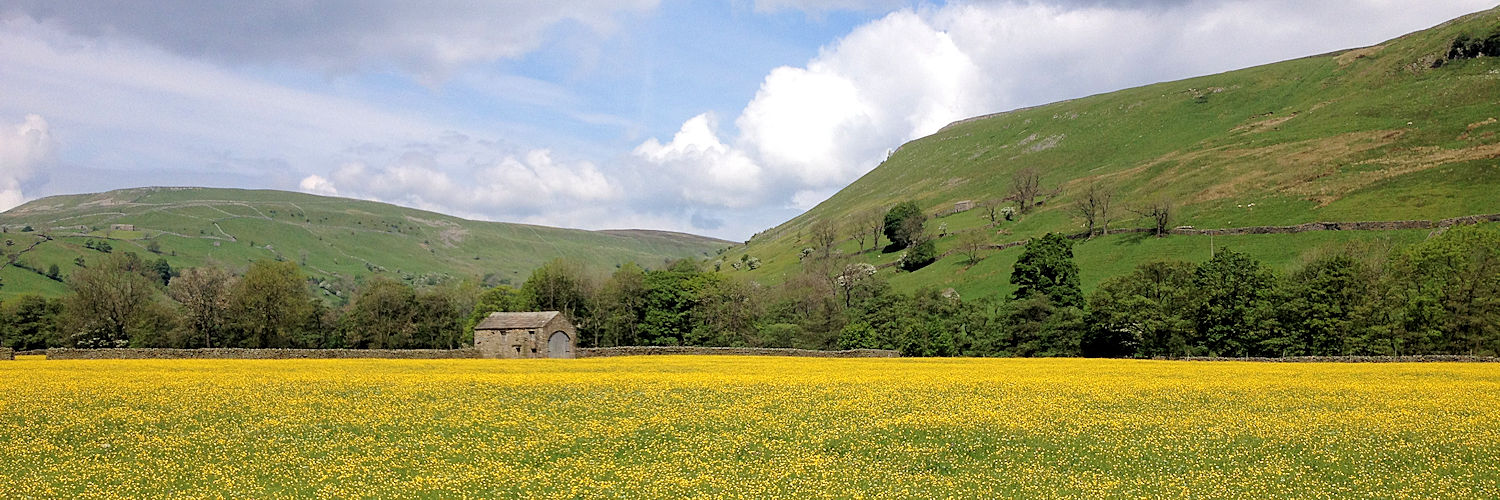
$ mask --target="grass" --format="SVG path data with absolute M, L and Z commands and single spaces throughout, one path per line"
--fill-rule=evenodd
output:
M 103 258 L 104 254 L 83 247 L 88 240 L 108 239 L 115 252 L 133 252 L 152 259 L 165 258 L 176 268 L 214 263 L 239 270 L 259 259 L 296 260 L 313 279 L 352 282 L 380 272 L 419 283 L 429 278 L 475 278 L 492 274 L 492 280 L 519 285 L 535 267 L 558 257 L 577 259 L 601 274 L 629 261 L 653 268 L 668 260 L 687 257 L 706 258 L 730 243 L 681 233 L 630 231 L 590 231 L 476 221 L 374 202 L 274 191 L 194 188 L 140 188 L 85 195 L 59 196 L 37 200 L 0 215 L 0 222 L 15 244 L 7 248 L 21 260 L 42 270 L 55 263 L 65 276 L 77 268 L 75 259 L 82 257 L 86 266 Z M 56 287 L 34 287 L 22 282 L 11 285 L 0 288 L 0 299 L 26 292 L 57 295 Z M 110 224 L 134 224 L 136 231 L 109 231 Z M 21 253 L 43 233 L 54 239 Z M 38 230 L 30 233 L 19 232 L 27 224 Z M 152 242 L 160 254 L 147 254 Z
M 34 359 L 0 362 L 0 486 L 10 496 L 85 498 L 142 497 L 651 497 L 806 498 L 810 497 L 1241 498 L 1494 498 L 1500 489 L 1500 369 L 1491 364 L 1277 364 L 1057 359 L 813 359 L 733 357 L 632 357 L 582 360 L 441 360 L 49 361 Z
M 1167 198 L 1176 204 L 1175 224 L 1202 228 L 1300 224 L 1305 222 L 1434 219 L 1500 212 L 1500 162 L 1500 123 L 1493 96 L 1500 95 L 1500 58 L 1477 58 L 1431 68 L 1429 56 L 1444 53 L 1458 34 L 1485 32 L 1500 24 L 1500 7 L 1362 50 L 1310 57 L 1174 82 L 1168 82 L 999 114 L 957 124 L 903 145 L 882 164 L 813 209 L 725 253 L 726 261 L 753 254 L 768 265 L 746 276 L 772 284 L 797 271 L 796 256 L 809 245 L 809 226 L 817 220 L 843 221 L 860 212 L 912 200 L 935 214 L 960 201 L 1005 197 L 1013 173 L 1027 166 L 1041 170 L 1044 189 L 1058 191 L 1041 207 L 1000 228 L 1009 231 L 995 242 L 1022 240 L 1049 232 L 1076 233 L 1083 229 L 1069 207 L 1091 182 L 1115 189 L 1116 227 L 1142 227 L 1147 224 L 1124 209 Z M 950 264 L 933 266 L 893 281 L 914 286 L 1005 288 L 998 274 Z M 977 211 L 930 221 L 929 232 L 945 221 L 952 231 L 978 225 Z M 1322 240 L 1289 238 L 1265 245 L 1306 251 Z M 1299 251 L 1286 251 L 1267 256 L 1276 268 L 1294 264 Z M 951 238 L 939 240 L 939 248 L 953 245 Z

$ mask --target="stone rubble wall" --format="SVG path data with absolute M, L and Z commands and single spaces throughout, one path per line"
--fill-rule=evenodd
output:
M 1231 361 L 1281 363 L 1420 363 L 1443 362 L 1482 363 L 1500 362 L 1500 358 L 1485 356 L 1451 355 L 1420 355 L 1416 356 L 1303 356 L 1274 358 L 1256 357 L 1234 358 L 1210 357 L 1198 357 L 1178 358 L 1187 361 Z
M 1287 234 L 1317 231 L 1378 231 L 1428 229 L 1438 227 L 1439 223 L 1425 220 L 1408 220 L 1404 221 L 1335 222 L 1313 222 L 1290 226 L 1259 226 L 1213 229 L 1178 228 L 1170 230 L 1170 234 L 1179 235 L 1215 235 L 1276 234 Z
M 13 349 L 9 348 L 0 348 L 0 361 L 14 360 L 14 353 Z
M 892 350 L 858 349 L 839 351 L 828 351 L 782 348 L 697 347 L 679 346 L 627 346 L 603 348 L 582 348 L 578 350 L 578 358 L 629 356 L 652 355 L 719 355 L 764 356 L 815 357 L 834 358 L 893 358 L 900 357 L 900 352 Z
M 437 350 L 420 349 L 402 350 L 351 349 L 255 349 L 233 348 L 187 349 L 150 348 L 142 349 L 84 349 L 54 348 L 47 351 L 47 360 L 147 359 L 361 359 L 368 358 L 391 359 L 472 359 L 480 357 L 478 351 L 473 349 Z

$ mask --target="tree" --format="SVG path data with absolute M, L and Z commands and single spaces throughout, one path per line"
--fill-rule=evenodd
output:
M 1396 257 L 1389 272 L 1389 284 L 1400 298 L 1399 328 L 1407 343 L 1423 352 L 1450 354 L 1478 354 L 1500 352 L 1500 232 L 1476 226 L 1453 227 L 1436 237 L 1410 247 Z
M 412 336 L 414 332 L 413 323 L 415 308 L 415 292 L 410 286 L 377 274 L 365 282 L 356 295 L 344 317 L 346 326 L 345 331 L 350 346 L 361 348 L 390 349 L 413 347 Z
M 1074 213 L 1085 221 L 1087 238 L 1092 238 L 1096 233 L 1096 229 L 1102 229 L 1101 235 L 1108 235 L 1108 225 L 1113 194 L 1110 190 L 1097 183 L 1093 183 L 1086 188 L 1074 206 Z
M 887 212 L 883 219 L 883 231 L 886 238 L 892 242 L 892 246 L 898 249 L 909 247 L 924 231 L 924 227 L 927 216 L 915 202 L 908 201 L 896 205 Z
M 757 318 L 760 314 L 759 306 L 762 302 L 755 286 L 742 280 L 714 275 L 707 278 L 707 286 L 702 289 L 693 316 L 693 329 L 686 341 L 702 345 L 721 346 L 749 345 L 754 339 Z
M 865 245 L 871 234 L 859 219 L 859 215 L 855 215 L 849 226 L 850 230 L 850 238 L 855 240 L 859 247 L 859 254 L 865 250 Z
M 645 293 L 642 308 L 644 313 L 637 330 L 643 344 L 650 345 L 685 345 L 695 343 L 689 335 L 695 331 L 695 310 L 705 292 L 721 276 L 714 273 L 704 273 L 688 268 L 669 268 L 665 270 L 647 272 L 644 276 Z
M 1163 197 L 1154 202 L 1128 210 L 1148 219 L 1152 224 L 1154 234 L 1159 237 L 1167 236 L 1173 213 L 1173 204 L 1169 198 Z
M 256 348 L 283 347 L 294 345 L 298 341 L 304 326 L 315 312 L 314 299 L 304 276 L 295 262 L 262 260 L 253 262 L 232 293 L 231 314 L 235 328 L 241 335 L 237 343 L 242 346 Z
M 902 269 L 909 271 L 915 271 L 933 263 L 938 258 L 934 241 L 930 238 L 924 236 L 919 238 L 917 242 L 911 245 L 901 262 Z
M 590 315 L 590 298 L 593 293 L 593 284 L 587 277 L 581 264 L 575 261 L 558 258 L 548 262 L 535 270 L 521 288 L 521 293 L 530 309 L 541 311 L 560 311 L 576 324 L 581 334 L 591 332 Z
M 414 346 L 425 348 L 442 348 L 453 349 L 472 341 L 471 332 L 464 329 L 466 316 L 473 310 L 479 293 L 477 285 L 469 281 L 444 283 L 416 291 L 412 323 L 413 332 L 412 337 Z
M 1094 357 L 1177 357 L 1193 355 L 1189 343 L 1194 334 L 1194 324 L 1190 316 L 1196 294 L 1193 283 L 1196 264 L 1179 261 L 1155 261 L 1139 265 L 1129 274 L 1108 279 L 1090 296 L 1087 320 L 1088 329 L 1081 346 L 1083 355 Z
M 884 216 L 886 211 L 879 208 L 872 208 L 860 213 L 857 219 L 858 226 L 869 233 L 871 250 L 880 248 L 880 237 L 884 229 Z
M 971 266 L 979 262 L 979 253 L 988 246 L 989 242 L 987 230 L 983 228 L 973 230 L 962 233 L 959 237 L 958 247 L 968 258 L 968 264 Z
M 58 322 L 62 309 L 62 301 L 46 298 L 33 294 L 25 294 L 6 301 L 0 309 L 0 317 L 5 321 L 0 327 L 0 347 L 7 347 L 18 350 L 31 350 L 62 346 L 64 341 L 58 329 Z
M 1040 171 L 1034 167 L 1024 167 L 1013 174 L 1010 192 L 1011 198 L 1016 200 L 1022 213 L 1028 212 L 1035 203 L 1035 199 L 1041 191 Z
M 1077 307 L 1059 306 L 1046 295 L 1038 294 L 1008 302 L 1001 310 L 1002 331 L 1006 332 L 1002 341 L 1004 349 L 1001 353 L 1013 356 L 1034 357 L 1077 356 L 1080 351 L 1080 344 L 1084 327 L 1082 311 Z
M 1245 254 L 1225 249 L 1216 253 L 1212 259 L 1200 265 L 1195 272 L 1194 285 L 1200 296 L 1194 315 L 1199 344 L 1209 356 L 1239 357 L 1272 354 L 1262 342 L 1266 339 L 1271 306 L 1269 301 L 1275 282 L 1275 275 L 1259 262 Z
M 1054 306 L 1082 309 L 1084 304 L 1078 276 L 1078 267 L 1073 263 L 1072 241 L 1059 234 L 1049 233 L 1028 243 L 1014 266 L 1010 282 L 1018 286 L 1012 297 L 1018 301 L 1035 295 L 1046 295 Z
M 184 318 L 188 329 L 194 334 L 194 338 L 202 338 L 204 347 L 223 346 L 223 335 L 228 323 L 231 295 L 231 291 L 237 287 L 238 278 L 221 268 L 213 266 L 186 269 L 178 278 L 172 280 L 167 288 L 169 296 L 183 306 L 185 311 Z
M 519 291 L 507 285 L 502 284 L 490 288 L 479 293 L 471 312 L 464 324 L 463 329 L 466 334 L 471 334 L 476 326 L 493 312 L 515 312 L 527 310 L 526 300 Z
M 149 252 L 153 254 L 160 254 L 161 250 L 160 243 L 155 240 L 149 240 L 145 248 Z
M 878 280 L 876 276 L 877 270 L 873 265 L 866 263 L 855 263 L 846 265 L 840 273 L 834 278 L 834 284 L 844 297 L 844 304 L 845 308 L 852 307 L 856 298 L 867 298 L 874 281 Z
M 68 283 L 71 292 L 64 302 L 65 319 L 72 342 L 81 347 L 121 347 L 130 344 L 135 334 L 156 334 L 149 329 L 156 326 L 159 310 L 152 307 L 158 293 L 154 272 L 133 253 L 110 255 L 93 268 L 77 270 L 69 276 Z
M 1002 209 L 1004 206 L 1003 200 L 996 198 L 987 198 L 980 201 L 978 205 L 982 212 L 988 219 L 991 225 L 996 224 L 1002 219 L 1003 215 Z
M 1358 321 L 1357 312 L 1363 309 L 1374 277 L 1370 269 L 1361 262 L 1345 255 L 1333 255 L 1315 260 L 1280 281 L 1277 292 L 1276 331 L 1269 341 L 1268 351 L 1283 356 L 1311 355 L 1316 356 L 1348 355 L 1351 336 L 1355 335 Z
M 825 260 L 829 258 L 835 245 L 838 240 L 839 228 L 833 219 L 820 219 L 812 224 L 811 229 L 814 247 L 820 258 Z
M 164 257 L 152 262 L 150 266 L 163 286 L 168 285 L 175 273 L 170 265 Z
M 61 274 L 60 267 L 55 263 L 51 263 L 47 269 L 46 276 L 50 279 L 52 279 L 57 281 L 61 281 Z
M 640 342 L 639 323 L 644 320 L 645 271 L 633 263 L 625 263 L 603 283 L 598 295 L 596 312 L 598 325 L 593 343 L 598 346 L 611 346 L 634 345 Z

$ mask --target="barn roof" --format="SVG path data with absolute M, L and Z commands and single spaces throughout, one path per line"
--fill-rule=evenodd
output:
M 489 315 L 474 328 L 477 330 L 494 330 L 525 329 L 540 328 L 560 314 L 558 311 L 545 311 L 541 312 L 496 312 Z

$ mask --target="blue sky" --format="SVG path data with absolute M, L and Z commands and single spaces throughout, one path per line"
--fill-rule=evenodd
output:
M 0 0 L 0 209 L 48 195 L 151 185 L 188 185 L 282 189 L 378 200 L 473 218 L 585 228 L 653 228 L 740 239 L 799 214 L 874 167 L 890 149 L 965 117 L 1380 42 L 1494 5 L 1494 0 L 1000 0 L 938 3 L 879 0 L 745 0 L 694 2 L 668 0 L 462 1 L 427 3 L 375 0 L 233 2 L 173 0 L 128 5 L 104 1 Z

